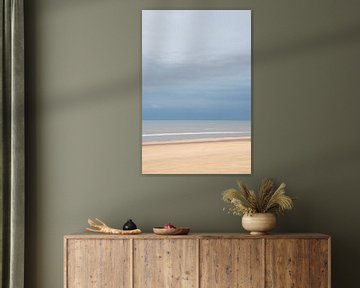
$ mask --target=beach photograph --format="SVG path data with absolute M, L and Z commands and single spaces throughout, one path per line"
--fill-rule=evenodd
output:
M 251 10 L 142 10 L 142 174 L 251 174 L 251 64 Z

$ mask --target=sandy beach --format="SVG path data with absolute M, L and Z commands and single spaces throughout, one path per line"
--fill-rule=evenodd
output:
M 142 173 L 145 174 L 251 174 L 251 138 L 245 138 L 243 139 L 229 139 L 173 142 L 161 143 L 142 144 Z

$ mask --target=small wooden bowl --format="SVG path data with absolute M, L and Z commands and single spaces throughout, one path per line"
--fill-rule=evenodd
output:
M 189 227 L 185 227 L 169 228 L 158 227 L 154 227 L 153 230 L 154 233 L 158 235 L 185 235 L 189 233 L 190 229 Z

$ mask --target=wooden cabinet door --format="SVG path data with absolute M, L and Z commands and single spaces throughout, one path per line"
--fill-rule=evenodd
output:
M 309 287 L 309 245 L 309 241 L 305 239 L 266 239 L 266 288 L 285 288 L 289 287 L 296 288 L 300 288 Z
M 70 288 L 127 288 L 131 287 L 131 249 L 130 240 L 117 240 L 72 239 L 68 239 L 66 252 L 67 268 L 65 272 L 65 287 Z
M 310 242 L 310 284 L 310 288 L 326 288 L 330 287 L 331 280 L 330 277 L 331 264 L 330 257 L 331 257 L 330 252 L 330 240 L 326 239 L 311 239 Z
M 198 272 L 197 265 L 197 246 L 198 240 L 194 239 L 145 239 L 141 240 L 134 240 L 134 288 L 193 288 L 197 287 Z
M 313 288 L 323 288 L 328 287 L 328 256 L 328 239 L 266 239 L 266 288 L 285 288 L 289 287 L 296 288 L 302 288 L 306 287 Z
M 200 287 L 207 288 L 257 288 L 264 287 L 264 282 L 263 243 L 261 239 L 202 239 L 200 242 Z

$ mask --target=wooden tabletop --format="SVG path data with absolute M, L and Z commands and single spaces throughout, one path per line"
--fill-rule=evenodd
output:
M 277 233 L 262 235 L 252 235 L 245 233 L 190 233 L 187 235 L 157 235 L 153 233 L 144 233 L 136 235 L 113 235 L 97 233 L 83 232 L 85 233 L 78 233 L 66 235 L 63 237 L 66 239 L 131 239 L 167 239 L 171 238 L 182 239 L 196 239 L 211 238 L 234 239 L 248 238 L 261 239 L 269 239 L 273 238 L 278 239 L 328 239 L 331 237 L 329 235 L 317 233 L 295 233 L 277 234 Z

